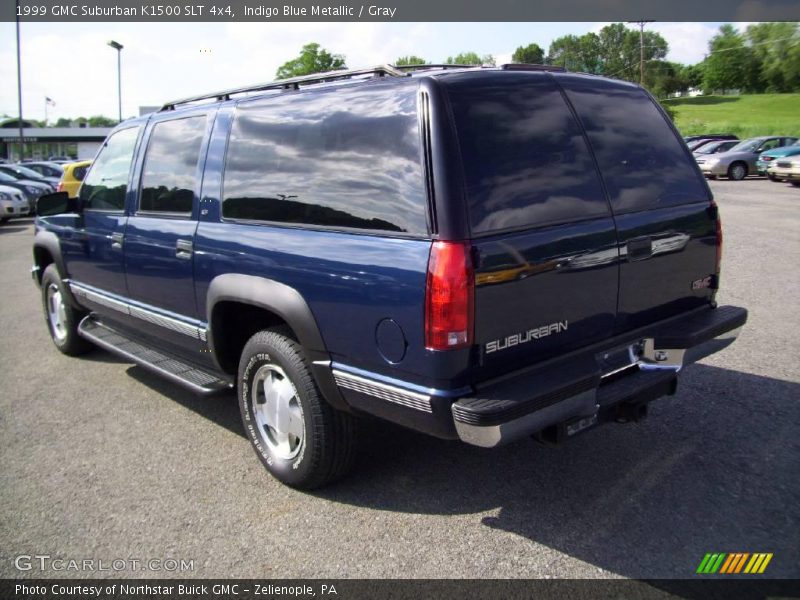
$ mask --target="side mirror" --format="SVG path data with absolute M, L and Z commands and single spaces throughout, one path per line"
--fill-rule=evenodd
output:
M 57 193 L 47 194 L 40 197 L 37 202 L 37 214 L 40 216 L 50 216 L 72 212 L 76 212 L 77 206 L 77 199 L 70 199 L 67 192 L 55 192 Z

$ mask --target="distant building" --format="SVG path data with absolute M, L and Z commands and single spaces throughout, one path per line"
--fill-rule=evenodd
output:
M 61 156 L 78 159 L 92 159 L 112 128 L 108 127 L 73 127 L 69 128 L 57 127 L 34 127 L 32 122 L 23 121 L 24 158 L 46 160 L 52 156 Z M 18 122 L 15 118 L 12 122 L 7 122 L 0 125 L 0 157 L 10 161 L 18 161 L 20 156 L 19 147 L 19 135 Z

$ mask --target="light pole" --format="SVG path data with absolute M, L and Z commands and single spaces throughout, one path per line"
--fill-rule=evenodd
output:
M 118 121 L 121 122 L 122 121 L 121 100 L 121 50 L 123 49 L 123 45 L 113 40 L 108 42 L 108 46 L 109 46 L 117 50 L 118 54 Z
M 18 106 L 19 120 L 18 124 L 19 144 L 19 161 L 23 161 L 24 155 L 23 114 L 22 109 L 22 95 L 21 72 L 21 59 L 20 36 L 19 0 L 17 0 L 16 5 L 17 10 L 16 23 L 16 47 L 18 90 Z

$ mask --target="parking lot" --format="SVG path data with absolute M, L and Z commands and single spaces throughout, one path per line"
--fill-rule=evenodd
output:
M 48 555 L 69 560 L 166 559 L 193 561 L 190 572 L 129 570 L 94 575 L 224 577 L 474 577 L 483 578 L 590 577 L 690 578 L 706 552 L 774 552 L 766 576 L 800 578 L 798 535 L 800 528 L 800 310 L 800 189 L 759 179 L 711 182 L 722 213 L 725 239 L 720 302 L 747 306 L 750 320 L 736 344 L 683 372 L 676 397 L 655 402 L 646 422 L 595 428 L 557 450 L 526 441 L 491 451 L 438 440 L 387 425 L 370 423 L 356 470 L 344 481 L 309 495 L 280 485 L 265 472 L 245 438 L 234 397 L 201 398 L 99 350 L 77 360 L 60 355 L 47 337 L 38 289 L 30 281 L 32 219 L 0 225 L 0 577 L 93 575 L 71 571 L 17 571 L 13 560 L 19 555 Z

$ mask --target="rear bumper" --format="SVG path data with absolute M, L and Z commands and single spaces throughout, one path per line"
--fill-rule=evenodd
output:
M 569 436 L 597 423 L 614 419 L 629 419 L 640 413 L 646 403 L 675 391 L 679 370 L 726 347 L 734 341 L 747 318 L 747 309 L 729 306 L 715 309 L 706 309 L 660 323 L 636 332 L 626 339 L 617 339 L 614 345 L 570 355 L 478 387 L 473 395 L 452 403 L 452 418 L 459 438 L 473 445 L 490 447 L 553 429 Z M 617 364 L 609 366 L 609 356 L 617 357 Z

